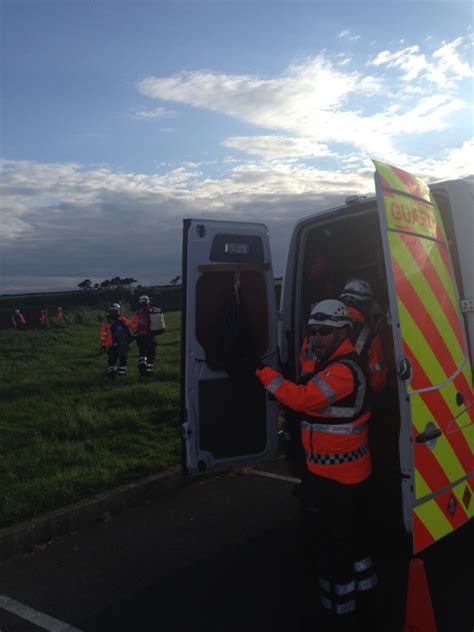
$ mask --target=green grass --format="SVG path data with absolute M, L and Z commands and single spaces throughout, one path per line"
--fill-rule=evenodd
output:
M 180 316 L 178 312 L 166 314 L 167 332 L 156 339 L 158 343 L 155 373 L 147 378 L 139 378 L 137 368 L 137 347 L 132 343 L 129 358 L 129 375 L 111 380 L 105 376 L 106 356 L 99 351 L 99 313 L 81 311 L 73 315 L 69 324 L 44 331 L 0 330 L 0 526 L 4 526 L 58 507 L 144 475 L 159 471 L 179 462 L 180 454 L 179 425 L 179 370 Z

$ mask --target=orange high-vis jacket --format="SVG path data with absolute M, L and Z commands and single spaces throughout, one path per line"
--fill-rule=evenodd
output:
M 379 335 L 372 336 L 372 333 L 366 322 L 365 318 L 361 312 L 353 307 L 348 307 L 349 314 L 354 323 L 354 332 L 356 339 L 352 336 L 351 337 L 356 352 L 361 358 L 366 359 L 366 367 L 368 375 L 369 385 L 374 392 L 379 392 L 384 389 L 387 379 L 388 370 L 384 361 L 384 355 L 381 340 Z
M 11 319 L 12 326 L 16 328 L 17 326 L 17 319 L 19 320 L 21 324 L 25 325 L 26 323 L 26 321 L 23 315 L 21 313 L 19 314 L 14 314 Z
M 100 345 L 103 347 L 112 347 L 113 343 L 111 329 L 111 322 L 105 321 L 100 327 Z M 131 328 L 131 321 L 123 316 L 118 317 L 127 327 Z
M 286 379 L 279 373 L 269 366 L 255 373 L 266 389 L 275 396 L 280 403 L 297 412 L 302 413 L 301 436 L 303 447 L 306 453 L 306 463 L 309 470 L 316 475 L 332 479 L 345 484 L 353 484 L 363 481 L 371 474 L 372 468 L 368 439 L 368 422 L 371 413 L 367 405 L 366 388 L 366 378 L 360 366 L 359 360 L 349 339 L 345 339 L 331 357 L 318 368 L 317 372 L 307 384 L 298 385 Z
M 143 335 L 147 335 L 151 332 L 150 323 L 150 309 L 148 305 L 144 305 L 139 308 L 132 318 L 131 324 L 132 330 L 134 334 L 139 336 Z

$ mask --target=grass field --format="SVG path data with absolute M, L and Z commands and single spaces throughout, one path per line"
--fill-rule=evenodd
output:
M 129 375 L 111 380 L 105 376 L 106 356 L 99 351 L 99 320 L 104 314 L 88 311 L 77 314 L 69 324 L 44 331 L 36 330 L 18 332 L 10 329 L 0 331 L 0 515 L 0 526 L 6 526 L 150 473 L 159 471 L 179 462 L 180 454 L 179 428 L 180 312 L 166 313 L 167 332 L 158 338 L 157 358 L 155 372 L 151 377 L 139 378 L 137 368 L 137 349 L 134 342 L 131 346 L 129 360 Z

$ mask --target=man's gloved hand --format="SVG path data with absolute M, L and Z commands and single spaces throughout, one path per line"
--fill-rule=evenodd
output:
M 241 367 L 242 366 L 246 372 L 253 373 L 255 370 L 264 368 L 265 364 L 258 358 L 254 356 L 247 356 L 242 359 Z

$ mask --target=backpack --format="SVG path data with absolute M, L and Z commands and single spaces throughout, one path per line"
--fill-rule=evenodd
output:
M 149 309 L 150 329 L 150 333 L 153 335 L 160 335 L 166 332 L 166 326 L 163 312 L 161 308 L 157 307 L 152 307 Z

